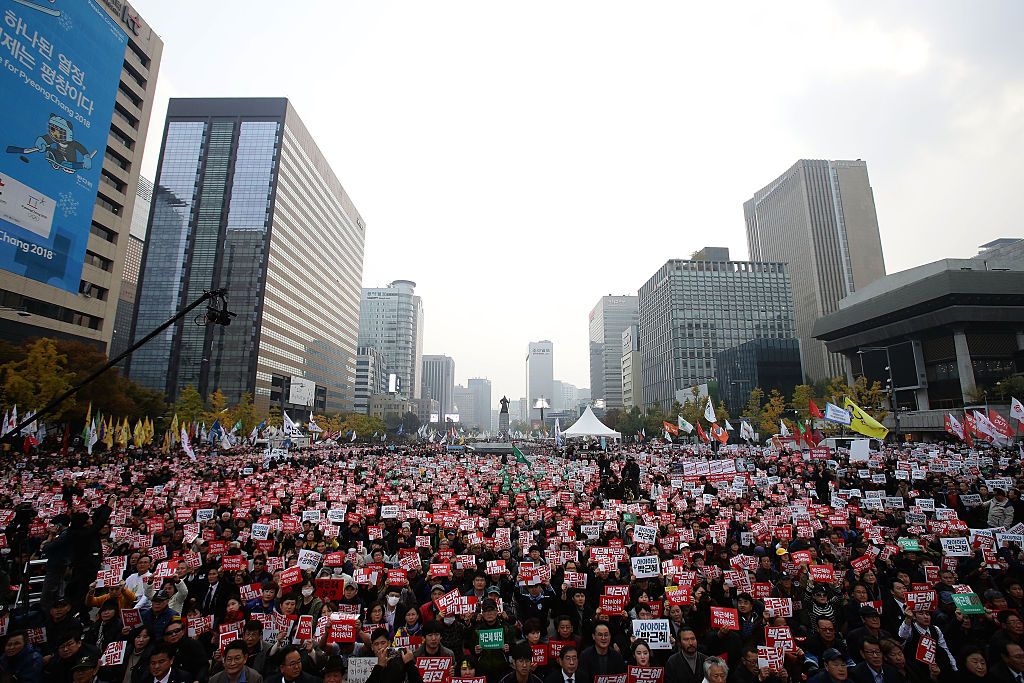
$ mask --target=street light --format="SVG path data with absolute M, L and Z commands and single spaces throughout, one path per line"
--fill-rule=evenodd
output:
M 883 351 L 886 356 L 886 365 L 885 369 L 889 375 L 888 385 L 890 402 L 890 408 L 892 409 L 894 418 L 894 429 L 895 439 L 898 444 L 900 433 L 899 410 L 895 402 L 895 386 L 892 369 L 889 351 L 889 346 L 883 347 L 859 347 L 856 353 L 861 356 L 866 352 L 874 352 Z M 864 375 L 863 358 L 861 360 L 861 374 Z

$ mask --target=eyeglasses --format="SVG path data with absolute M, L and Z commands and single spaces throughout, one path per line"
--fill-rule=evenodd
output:
M 178 635 L 182 633 L 184 629 L 178 628 L 177 629 L 169 630 L 165 630 L 164 635 L 167 636 Z

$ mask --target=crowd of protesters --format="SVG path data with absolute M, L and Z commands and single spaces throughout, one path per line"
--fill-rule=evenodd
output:
M 845 450 L 799 452 L 731 445 L 714 454 L 690 447 L 532 448 L 528 458 L 449 451 L 434 445 L 371 447 L 326 443 L 281 455 L 245 448 L 188 458 L 143 448 L 119 455 L 45 454 L 5 461 L 0 503 L 2 538 L 0 681 L 74 683 L 276 682 L 433 683 L 458 679 L 480 683 L 794 683 L 955 683 L 1024 683 L 1024 508 L 1019 450 L 907 444 L 851 459 Z M 34 585 L 42 598 L 28 599 Z

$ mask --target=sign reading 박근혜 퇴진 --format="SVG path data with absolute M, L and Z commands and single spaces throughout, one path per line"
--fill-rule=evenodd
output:
M 23 3 L 12 0 L 0 0 L 0 138 L 0 265 L 2 269 L 71 292 L 78 292 L 104 155 L 127 42 L 127 33 L 93 0 L 65 0 Z

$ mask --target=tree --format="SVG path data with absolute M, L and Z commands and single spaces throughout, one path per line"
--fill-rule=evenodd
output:
M 621 421 L 625 413 L 624 409 L 616 408 L 610 408 L 605 413 L 603 421 L 606 424 L 612 426 L 612 428 Z
M 724 426 L 724 423 L 729 420 L 730 416 L 729 412 L 724 402 L 725 401 L 720 401 L 717 408 L 715 412 L 717 420 L 720 424 Z
M 772 389 L 769 395 L 768 400 L 761 409 L 761 417 L 760 422 L 762 434 L 773 434 L 777 433 L 782 415 L 786 408 L 786 404 L 785 399 L 777 389 Z
M 202 399 L 200 395 L 194 386 L 187 386 L 181 391 L 177 401 L 174 405 L 174 412 L 178 415 L 179 423 L 187 424 L 198 421 L 204 416 L 205 408 Z
M 281 408 L 278 404 L 272 404 L 269 408 L 267 418 L 267 426 L 274 427 L 280 428 L 283 424 L 283 420 Z
M 0 368 L 0 374 L 3 378 L 3 387 L 4 401 L 9 404 L 16 404 L 22 407 L 22 416 L 31 411 L 38 411 L 56 397 L 69 389 L 72 385 L 66 372 L 67 357 L 59 353 L 53 339 L 41 338 L 31 343 L 28 347 L 26 356 L 23 360 L 9 362 Z M 75 405 L 75 397 L 66 400 L 53 411 L 52 416 L 58 418 Z
M 703 409 L 704 403 L 697 386 L 691 387 L 691 394 L 681 406 L 680 413 L 684 419 L 695 427 L 703 417 Z
M 336 413 L 331 414 L 317 415 L 315 418 L 316 423 L 326 432 L 335 433 L 339 432 L 343 421 L 340 415 Z
M 217 420 L 221 420 L 222 425 L 230 418 L 225 413 L 227 405 L 227 400 L 222 391 L 218 388 L 208 396 L 209 411 L 204 416 L 205 421 L 211 425 Z
M 1016 397 L 1020 400 L 1024 400 L 1024 374 L 1015 374 L 1009 376 L 998 382 L 995 387 L 995 395 L 1004 400 L 1008 400 L 1012 397 Z
M 619 419 L 615 422 L 607 421 L 607 423 L 624 436 L 630 436 L 634 435 L 644 427 L 644 418 L 639 406 L 633 406 L 621 413 Z
M 253 402 L 252 394 L 243 392 L 238 403 L 232 407 L 228 414 L 229 428 L 233 427 L 237 423 L 241 422 L 240 434 L 247 437 L 252 430 L 260 421 L 259 417 Z
M 384 421 L 378 417 L 354 413 L 348 415 L 341 426 L 341 430 L 344 434 L 351 430 L 355 432 L 360 439 L 369 439 L 373 434 L 385 431 L 386 427 Z
M 403 432 L 411 438 L 419 429 L 422 426 L 419 418 L 414 412 L 410 411 L 405 414 L 402 419 L 402 424 L 404 428 Z
M 761 422 L 762 412 L 762 407 L 764 399 L 764 391 L 759 387 L 754 387 L 748 397 L 748 401 L 743 413 L 743 416 L 749 419 L 750 423 L 753 428 L 759 428 Z
M 644 421 L 644 428 L 646 428 L 646 433 L 649 438 L 663 433 L 664 429 L 663 424 L 667 417 L 659 404 L 654 404 L 648 408 Z
M 801 421 L 806 421 L 810 419 L 810 411 L 809 407 L 810 401 L 816 399 L 816 395 L 813 387 L 806 384 L 800 384 L 795 387 L 793 393 L 790 407 L 797 411 L 798 416 Z

